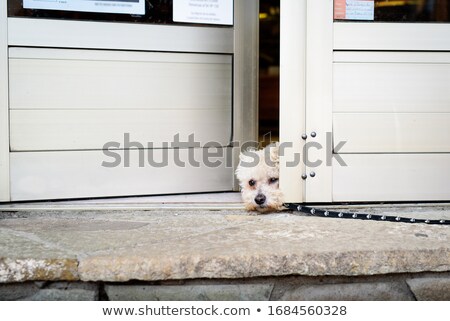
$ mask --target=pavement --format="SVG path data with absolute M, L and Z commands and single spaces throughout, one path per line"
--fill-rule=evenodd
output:
M 91 281 L 122 282 L 133 280 L 225 279 L 270 276 L 300 275 L 311 276 L 327 275 L 342 276 L 362 276 L 398 273 L 435 272 L 450 271 L 450 227 L 386 222 L 374 222 L 313 217 L 286 212 L 264 215 L 250 215 L 243 210 L 223 204 L 217 207 L 195 204 L 170 204 L 162 202 L 160 206 L 136 207 L 105 206 L 98 209 L 73 205 L 48 207 L 42 206 L 0 206 L 0 282 L 7 283 L 38 280 L 53 281 Z M 408 216 L 450 219 L 450 204 L 418 204 L 414 205 L 340 206 L 340 210 Z

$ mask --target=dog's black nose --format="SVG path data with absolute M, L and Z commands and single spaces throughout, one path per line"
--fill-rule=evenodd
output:
M 258 194 L 255 198 L 255 202 L 256 204 L 261 205 L 265 203 L 266 199 L 265 195 L 261 194 Z

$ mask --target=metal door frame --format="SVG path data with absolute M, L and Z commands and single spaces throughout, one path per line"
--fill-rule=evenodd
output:
M 371 23 L 333 22 L 333 0 L 281 0 L 280 101 L 280 143 L 294 146 L 285 151 L 280 160 L 280 185 L 288 202 L 369 201 L 359 195 L 348 199 L 340 194 L 336 196 L 337 180 L 333 182 L 333 162 L 329 162 L 333 155 L 333 118 L 333 61 L 349 52 L 353 58 L 361 51 L 406 52 L 423 51 L 444 54 L 450 50 L 450 24 L 428 23 Z M 435 167 L 428 177 L 435 177 L 436 182 L 425 176 L 421 177 L 428 180 L 421 189 L 434 184 L 436 189 L 443 188 L 445 177 L 438 173 L 448 172 L 447 160 L 450 154 L 427 155 L 419 153 L 408 158 L 418 172 L 426 171 L 427 164 Z M 315 166 L 302 162 L 297 166 L 289 165 L 295 155 L 303 157 L 305 145 L 308 147 L 307 158 L 309 162 L 321 161 L 321 165 Z M 395 177 L 390 177 L 383 174 L 386 180 L 367 190 L 372 191 L 388 186 L 395 181 Z M 416 191 L 410 196 L 416 200 L 435 200 L 432 194 L 425 195 Z M 400 164 L 401 154 L 386 154 L 385 161 Z M 439 199 L 448 198 L 449 186 L 437 192 L 435 198 Z M 335 169 L 334 178 L 344 179 L 347 171 Z M 388 173 L 397 175 L 400 180 L 406 178 L 392 167 Z M 389 200 L 406 200 L 404 196 L 391 196 Z M 421 186 L 420 177 L 414 180 L 415 187 Z M 387 201 L 375 195 L 372 200 L 377 201 Z M 429 53 L 429 62 L 433 62 L 433 56 Z M 340 182 L 340 189 L 347 182 Z M 374 177 L 382 172 L 378 171 L 372 175 Z M 357 174 L 352 173 L 354 182 Z M 415 37 L 407 37 L 413 33 Z
M 233 53 L 233 142 L 257 141 L 258 62 L 259 40 L 259 0 L 254 0 L 234 1 L 234 26 L 229 28 L 169 26 L 98 22 L 11 18 L 7 18 L 7 0 L 0 3 L 0 202 L 11 201 L 10 184 L 9 110 L 8 95 L 8 46 L 19 46 L 100 49 L 146 50 L 213 53 Z M 140 34 L 139 41 L 134 41 L 125 35 L 129 32 Z M 239 151 L 235 147 L 233 158 L 236 167 Z M 237 181 L 233 178 L 234 185 L 229 188 L 237 190 L 238 186 Z M 114 33 L 116 37 L 107 37 Z M 44 32 L 52 29 L 52 33 Z M 205 41 L 197 41 L 200 37 Z

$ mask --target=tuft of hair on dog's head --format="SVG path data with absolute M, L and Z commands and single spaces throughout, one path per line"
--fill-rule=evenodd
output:
M 260 150 L 251 149 L 241 152 L 239 165 L 236 170 L 236 175 L 240 184 L 242 197 L 246 210 L 251 211 L 256 211 L 263 213 L 283 210 L 283 195 L 279 188 L 279 155 L 278 153 L 279 147 L 276 142 Z

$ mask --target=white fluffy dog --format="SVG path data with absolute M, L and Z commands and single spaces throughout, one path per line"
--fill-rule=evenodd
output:
M 263 213 L 274 211 L 278 211 L 284 209 L 283 204 L 283 195 L 279 188 L 279 166 L 278 145 L 272 144 L 261 150 L 249 150 L 240 154 L 240 162 L 236 171 L 236 175 L 240 183 L 241 191 L 246 210 L 251 211 L 256 211 Z

